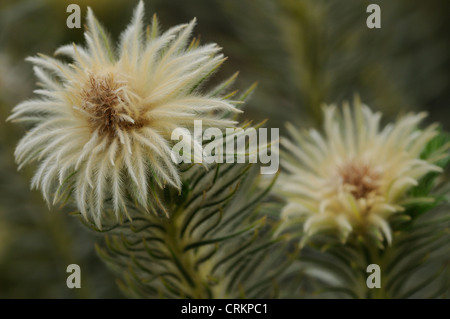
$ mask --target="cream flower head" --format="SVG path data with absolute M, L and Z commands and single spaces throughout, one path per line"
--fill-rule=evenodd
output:
M 324 137 L 315 129 L 301 135 L 292 125 L 287 125 L 293 140 L 284 139 L 281 143 L 287 152 L 282 154 L 282 164 L 288 173 L 281 176 L 277 185 L 278 192 L 286 199 L 287 203 L 282 212 L 281 230 L 302 223 L 305 239 L 321 230 L 337 231 L 344 242 L 351 233 L 375 235 L 377 239 L 382 241 L 384 237 L 389 244 L 392 240 L 391 230 L 388 219 L 391 215 L 403 212 L 405 205 L 412 201 L 407 195 L 411 188 L 418 185 L 418 181 L 428 173 L 443 171 L 435 163 L 445 156 L 444 152 L 448 149 L 448 144 L 426 159 L 421 159 L 421 154 L 427 145 L 438 133 L 435 124 L 423 130 L 418 130 L 417 126 L 425 116 L 425 113 L 407 115 L 380 130 L 379 125 L 382 114 L 373 112 L 355 97 L 353 112 L 348 104 L 344 105 L 341 112 L 334 106 L 324 107 Z M 413 199 L 429 201 L 430 198 Z
M 105 201 L 109 199 L 118 218 L 120 213 L 126 213 L 126 192 L 146 210 L 152 205 L 148 195 L 155 184 L 160 187 L 167 185 L 180 189 L 181 182 L 177 168 L 171 159 L 171 133 L 177 126 L 193 130 L 195 120 L 203 120 L 203 126 L 228 127 L 236 123 L 225 118 L 223 113 L 238 112 L 234 101 L 215 96 L 214 92 L 207 94 L 201 94 L 200 84 L 212 74 L 224 60 L 216 43 L 200 46 L 195 39 L 189 42 L 195 20 L 187 24 L 176 26 L 161 34 L 155 16 L 151 26 L 144 30 L 143 20 L 144 6 L 142 0 L 136 8 L 131 23 L 121 35 L 117 48 L 113 48 L 107 35 L 89 8 L 87 17 L 86 46 L 68 45 L 59 48 L 55 53 L 66 55 L 74 61 L 70 64 L 44 55 L 28 58 L 35 65 L 34 70 L 42 88 L 34 92 L 41 97 L 18 104 L 9 119 L 15 122 L 25 122 L 35 125 L 22 139 L 16 149 L 15 155 L 20 168 L 34 161 L 39 161 L 40 165 L 32 181 L 32 186 L 41 190 L 46 200 L 54 203 L 61 199 L 61 193 L 54 190 L 63 185 L 70 185 L 80 212 L 86 217 L 91 215 L 99 226 Z

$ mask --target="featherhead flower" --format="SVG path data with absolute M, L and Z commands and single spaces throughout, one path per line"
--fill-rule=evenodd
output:
M 427 145 L 438 133 L 435 124 L 422 131 L 417 129 L 417 125 L 425 117 L 424 113 L 406 115 L 395 123 L 379 128 L 381 113 L 374 113 L 356 98 L 353 113 L 348 104 L 344 104 L 342 112 L 338 112 L 334 105 L 324 108 L 324 136 L 314 129 L 303 135 L 290 125 L 288 127 L 295 143 L 286 139 L 281 142 L 287 152 L 283 155 L 285 160 L 282 164 L 288 173 L 281 177 L 278 186 L 279 191 L 288 201 L 283 210 L 283 228 L 292 226 L 298 222 L 302 222 L 305 238 L 321 230 L 333 230 L 338 232 L 344 241 L 353 232 L 360 235 L 369 234 L 383 242 L 383 236 L 390 244 L 392 236 L 388 218 L 392 215 L 402 213 L 406 204 L 412 200 L 408 196 L 408 191 L 415 186 L 422 177 L 431 172 L 439 172 L 443 170 L 435 164 L 444 156 L 445 146 L 426 159 L 421 159 L 421 154 Z
M 35 91 L 41 97 L 18 104 L 8 120 L 31 123 L 34 127 L 21 139 L 15 153 L 19 168 L 33 161 L 39 161 L 40 165 L 32 181 L 32 186 L 41 190 L 46 200 L 56 202 L 60 199 L 59 192 L 54 190 L 64 184 L 70 184 L 79 209 L 84 216 L 92 215 L 99 226 L 105 200 L 109 199 L 117 216 L 126 211 L 125 196 L 126 191 L 146 209 L 151 205 L 148 197 L 149 189 L 155 185 L 162 187 L 168 184 L 180 190 L 181 182 L 176 166 L 171 160 L 171 132 L 179 126 L 190 131 L 194 128 L 194 120 L 203 120 L 203 126 L 228 127 L 236 123 L 225 118 L 222 113 L 237 112 L 234 101 L 218 97 L 214 93 L 202 94 L 199 85 L 212 74 L 224 60 L 216 43 L 200 46 L 195 39 L 189 42 L 196 19 L 188 24 L 176 26 L 161 34 L 155 15 L 151 26 L 145 30 L 143 25 L 144 7 L 142 0 L 136 8 L 131 23 L 121 35 L 117 48 L 113 48 L 106 31 L 100 25 L 89 7 L 87 16 L 86 47 L 67 45 L 61 47 L 54 53 L 68 56 L 74 61 L 69 64 L 44 55 L 28 58 L 35 66 L 34 70 L 43 88 Z

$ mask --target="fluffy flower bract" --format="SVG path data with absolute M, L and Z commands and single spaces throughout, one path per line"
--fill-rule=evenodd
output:
M 336 230 L 344 241 L 352 232 L 359 234 L 375 234 L 376 238 L 390 242 L 392 238 L 389 217 L 393 214 L 404 212 L 404 205 L 412 201 L 407 195 L 410 188 L 418 185 L 418 181 L 428 173 L 443 171 L 435 163 L 444 156 L 442 149 L 426 159 L 419 158 L 426 146 L 438 133 L 435 124 L 423 130 L 418 130 L 417 126 L 424 117 L 424 113 L 407 115 L 380 130 L 379 125 L 381 113 L 374 113 L 356 98 L 353 112 L 347 103 L 340 113 L 335 106 L 325 107 L 324 136 L 314 129 L 304 134 L 298 132 L 293 126 L 288 126 L 293 140 L 283 139 L 282 144 L 286 151 L 282 164 L 288 173 L 281 177 L 278 184 L 279 192 L 286 198 L 287 204 L 282 211 L 284 229 L 298 223 L 303 224 L 305 238 L 321 230 Z
M 22 139 L 16 149 L 15 155 L 20 167 L 34 161 L 39 161 L 40 165 L 32 181 L 32 186 L 41 190 L 46 200 L 56 202 L 60 199 L 56 188 L 65 183 L 71 184 L 78 208 L 84 216 L 92 215 L 99 225 L 104 203 L 109 199 L 116 214 L 126 212 L 125 191 L 146 208 L 150 205 L 148 195 L 151 182 L 160 187 L 170 185 L 179 189 L 182 184 L 176 166 L 171 159 L 171 133 L 177 126 L 192 131 L 195 119 L 203 121 L 203 126 L 227 127 L 236 124 L 222 115 L 226 112 L 236 112 L 235 102 L 225 98 L 216 97 L 214 93 L 202 94 L 200 84 L 212 74 L 224 60 L 216 43 L 199 46 L 198 41 L 189 39 L 196 19 L 188 24 L 176 26 L 161 34 L 155 16 L 150 27 L 143 29 L 144 6 L 142 0 L 136 8 L 131 23 L 121 35 L 117 48 L 113 47 L 106 32 L 96 19 L 89 8 L 87 18 L 86 47 L 71 45 L 62 46 L 55 53 L 66 55 L 74 61 L 70 64 L 44 55 L 27 58 L 35 65 L 34 70 L 43 88 L 35 91 L 41 97 L 18 104 L 8 120 L 19 122 L 27 122 L 34 125 Z M 186 134 L 184 141 L 189 141 L 190 135 Z

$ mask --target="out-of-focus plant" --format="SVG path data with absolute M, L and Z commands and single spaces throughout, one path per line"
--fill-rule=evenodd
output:
M 340 292 L 347 296 L 360 298 L 375 297 L 391 298 L 422 297 L 440 297 L 448 291 L 448 229 L 450 218 L 445 211 L 437 216 L 431 211 L 446 198 L 435 192 L 435 187 L 440 184 L 438 178 L 450 161 L 450 140 L 447 134 L 440 132 L 436 124 L 420 131 L 418 125 L 425 114 L 410 114 L 380 129 L 381 113 L 374 113 L 356 98 L 353 112 L 348 104 L 344 104 L 341 113 L 335 106 L 325 107 L 324 135 L 313 129 L 302 134 L 289 124 L 291 139 L 282 140 L 285 151 L 282 155 L 287 173 L 280 176 L 277 191 L 286 201 L 278 231 L 299 238 L 301 247 L 308 245 L 324 252 L 306 249 L 300 254 L 298 267 L 322 280 L 324 291 Z M 381 287 L 371 290 L 366 283 L 366 268 L 372 264 L 379 265 L 381 272 Z
M 284 18 L 274 18 L 274 23 L 279 26 L 283 47 L 289 54 L 290 75 L 291 84 L 296 86 L 295 99 L 299 108 L 317 124 L 321 125 L 323 119 L 320 107 L 321 103 L 334 103 L 350 99 L 355 92 L 359 92 L 365 102 L 391 117 L 401 112 L 432 107 L 441 113 L 446 111 L 442 105 L 449 102 L 445 91 L 449 84 L 447 73 L 450 47 L 445 36 L 445 19 L 440 18 L 439 7 L 444 11 L 448 3 L 443 0 L 433 4 L 416 1 L 399 1 L 381 4 L 382 16 L 382 29 L 373 30 L 366 27 L 366 10 L 368 3 L 361 1 L 347 1 L 344 6 L 338 2 L 323 0 L 279 0 L 279 16 Z M 304 119 L 298 118 L 293 124 L 304 123 Z M 431 114 L 433 121 L 440 118 Z

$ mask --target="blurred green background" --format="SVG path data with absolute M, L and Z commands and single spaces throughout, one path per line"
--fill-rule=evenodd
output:
M 147 0 L 146 5 L 148 23 L 153 13 L 157 13 L 163 30 L 196 17 L 199 21 L 194 34 L 200 36 L 202 43 L 217 42 L 229 58 L 212 81 L 218 81 L 240 70 L 237 88 L 244 89 L 255 81 L 260 83 L 247 107 L 243 118 L 256 121 L 268 119 L 267 127 L 280 127 L 282 134 L 285 121 L 290 121 L 300 128 L 321 125 L 321 103 L 339 103 L 359 93 L 365 103 L 385 114 L 384 120 L 391 120 L 406 112 L 424 110 L 429 112 L 428 122 L 440 122 L 447 131 L 450 126 L 450 2 L 446 0 L 421 1 L 417 0 L 345 0 L 229 0 L 187 1 Z M 4 121 L 12 108 L 21 101 L 32 97 L 35 84 L 31 66 L 24 59 L 39 52 L 51 55 L 58 46 L 72 42 L 83 43 L 83 29 L 70 29 L 66 27 L 66 6 L 72 2 L 80 5 L 84 22 L 87 5 L 91 6 L 98 18 L 116 39 L 129 21 L 137 1 L 15 0 L 1 0 L 0 5 L 0 298 L 117 298 L 121 296 L 109 271 L 96 255 L 93 244 L 98 237 L 87 230 L 65 210 L 47 207 L 38 192 L 28 190 L 33 167 L 17 172 L 13 157 L 14 148 L 25 129 Z M 66 266 L 72 263 L 80 265 L 82 273 L 82 288 L 71 290 L 66 287 Z M 382 29 L 367 29 L 366 24 L 366 8 L 371 2 L 381 6 Z

